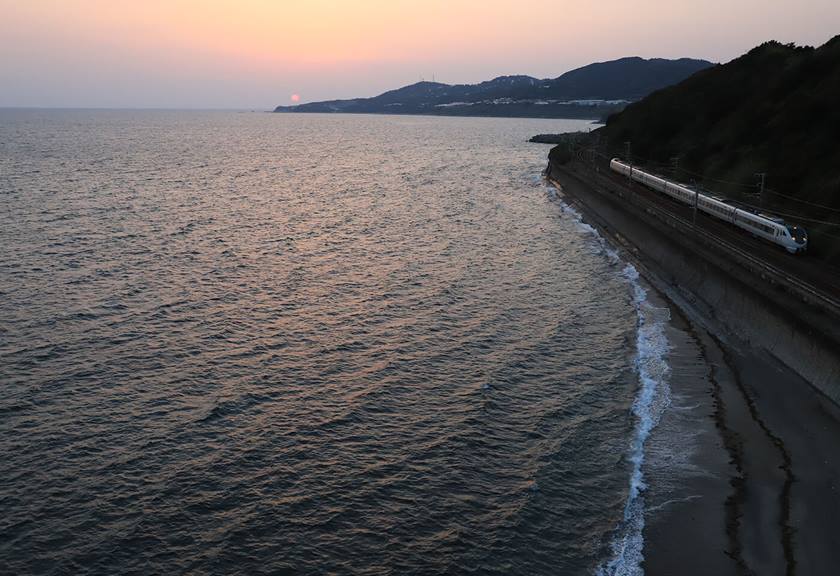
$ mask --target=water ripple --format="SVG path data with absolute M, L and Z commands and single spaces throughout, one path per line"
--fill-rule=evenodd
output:
M 609 538 L 623 510 L 631 464 L 624 455 L 633 424 L 635 308 L 609 254 L 547 197 L 538 177 L 546 149 L 524 143 L 528 135 L 584 125 L 564 121 L 394 117 L 306 116 L 220 113 L 0 111 L 0 381 L 0 505 L 0 573 L 68 574 L 157 573 L 555 574 L 591 572 L 609 551 Z

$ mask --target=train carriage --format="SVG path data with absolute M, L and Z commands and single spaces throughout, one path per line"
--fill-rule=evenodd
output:
M 785 222 L 780 218 L 764 214 L 757 214 L 731 205 L 715 197 L 698 193 L 684 185 L 672 182 L 629 165 L 614 157 L 610 163 L 610 168 L 614 171 L 659 192 L 663 193 L 685 204 L 692 205 L 697 201 L 697 209 L 713 217 L 726 222 L 783 247 L 790 253 L 805 252 L 808 244 L 807 232 L 803 227 Z

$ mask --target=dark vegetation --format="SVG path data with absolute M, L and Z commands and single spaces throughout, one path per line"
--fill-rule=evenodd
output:
M 599 119 L 624 107 L 627 102 L 637 100 L 656 90 L 680 81 L 697 71 L 712 66 L 708 61 L 687 59 L 672 60 L 658 59 L 624 58 L 614 61 L 592 64 L 569 72 L 555 79 L 538 79 L 527 76 L 504 76 L 476 84 L 451 85 L 433 82 L 421 82 L 387 92 L 375 97 L 307 103 L 294 106 L 278 106 L 274 112 L 322 112 L 456 115 L 461 116 L 510 116 Z M 597 103 L 569 103 L 575 100 L 601 100 Z
M 811 254 L 840 261 L 840 35 L 819 48 L 803 47 L 767 42 L 731 62 L 700 71 L 679 84 L 658 91 L 609 118 L 605 127 L 594 132 L 593 137 L 605 155 L 625 156 L 626 142 L 630 142 L 633 162 L 685 182 L 695 181 L 707 190 L 763 208 L 805 225 L 811 236 Z M 758 173 L 766 173 L 766 192 L 760 196 Z
M 583 135 L 587 133 L 582 133 L 560 134 L 538 134 L 531 137 L 528 141 L 533 143 L 556 144 L 566 144 L 567 148 L 571 143 L 573 144 L 580 140 L 584 139 Z

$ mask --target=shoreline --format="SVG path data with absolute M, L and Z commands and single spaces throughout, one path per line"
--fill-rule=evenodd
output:
M 661 280 L 657 262 L 644 252 L 645 241 L 657 236 L 645 222 L 605 206 L 604 200 L 586 190 L 587 183 L 576 178 L 551 175 L 566 201 L 579 209 L 588 223 L 595 226 L 606 239 L 619 248 L 672 309 L 672 331 L 687 333 L 709 367 L 708 382 L 671 380 L 676 392 L 707 400 L 697 404 L 706 426 L 713 426 L 715 433 L 700 436 L 694 458 L 711 476 L 698 475 L 685 481 L 666 507 L 647 512 L 643 569 L 648 574 L 829 574 L 840 542 L 832 519 L 840 514 L 840 463 L 833 458 L 840 435 L 840 408 L 767 352 L 732 334 L 680 287 Z
M 657 289 L 653 288 L 671 312 L 668 334 L 671 351 L 668 360 L 671 370 L 670 386 L 673 392 L 674 404 L 664 417 L 649 446 L 651 466 L 659 466 L 649 488 L 651 505 L 647 511 L 646 552 L 643 568 L 647 574 L 738 574 L 740 568 L 737 561 L 739 542 L 730 528 L 737 514 L 733 502 L 738 495 L 730 492 L 731 480 L 738 468 L 722 432 L 722 417 L 723 405 L 720 400 L 720 385 L 713 373 L 706 348 L 695 327 L 679 308 Z

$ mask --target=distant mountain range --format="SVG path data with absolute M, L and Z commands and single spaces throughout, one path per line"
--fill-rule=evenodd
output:
M 476 84 L 451 85 L 434 82 L 420 82 L 373 97 L 308 103 L 292 106 L 279 106 L 273 111 L 289 113 L 371 113 L 467 116 L 538 117 L 559 118 L 603 118 L 654 91 L 677 83 L 697 72 L 714 65 L 708 61 L 683 58 L 676 60 L 629 58 L 594 64 L 573 70 L 553 79 L 539 79 L 528 76 L 504 76 Z

